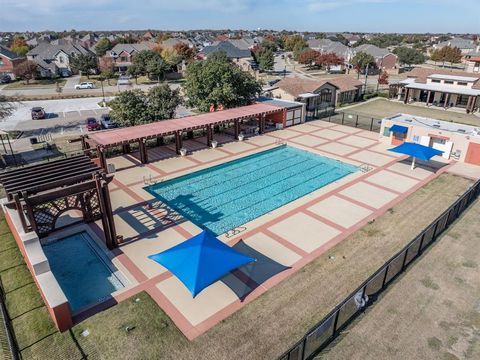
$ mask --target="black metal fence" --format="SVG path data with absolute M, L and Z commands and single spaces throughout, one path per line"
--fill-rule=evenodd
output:
M 340 112 L 336 112 L 329 115 L 327 119 L 323 119 L 326 121 L 352 127 L 359 128 L 365 130 L 376 132 L 380 132 L 381 124 L 382 120 L 377 118 L 371 117 L 366 116 L 353 113 Z
M 304 337 L 278 359 L 283 360 L 296 360 L 311 359 L 322 350 L 357 316 L 368 306 L 372 304 L 379 294 L 385 290 L 396 277 L 400 274 L 417 258 L 422 255 L 423 251 L 432 244 L 443 231 L 450 226 L 479 195 L 480 191 L 480 181 L 478 181 L 471 187 L 444 212 L 398 253 L 389 260 L 360 286 L 338 305 L 316 325 L 308 331 Z
M 0 334 L 0 345 L 3 350 L 3 358 L 6 359 L 18 360 L 20 358 L 18 348 L 16 341 L 8 312 L 5 303 L 5 294 L 2 283 L 0 278 L 0 327 L 1 325 Z

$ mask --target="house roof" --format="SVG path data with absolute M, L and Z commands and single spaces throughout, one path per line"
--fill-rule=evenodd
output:
M 216 45 L 208 46 L 202 49 L 201 53 L 207 56 L 215 52 L 221 51 L 225 52 L 228 58 L 248 58 L 252 56 L 250 50 L 243 50 L 238 48 L 228 41 L 222 41 Z
M 37 58 L 44 59 L 53 59 L 58 52 L 62 51 L 69 55 L 74 54 L 76 55 L 81 54 L 87 54 L 91 52 L 81 45 L 68 43 L 59 45 L 57 45 L 46 43 L 40 43 L 39 45 L 29 51 L 26 55 L 35 56 L 37 57 L 34 60 Z
M 338 41 L 333 41 L 329 39 L 313 39 L 306 42 L 312 49 L 318 50 L 322 52 L 329 53 L 333 52 L 337 55 L 345 58 L 352 49 Z
M 121 44 L 117 44 L 110 50 L 106 52 L 109 53 L 114 53 L 118 55 L 119 54 L 123 52 L 126 52 L 130 54 L 135 51 L 138 52 L 145 50 L 151 50 L 151 47 L 146 43 L 148 42 L 142 42 L 140 43 L 127 44 L 119 43 Z
M 2 45 L 0 45 L 0 55 L 1 55 L 11 60 L 22 58 L 22 57 L 15 53 L 9 50 L 9 49 Z
M 446 69 L 435 69 L 415 67 L 415 68 L 408 72 L 406 74 L 408 78 L 413 78 L 415 83 L 421 83 L 425 84 L 427 82 L 427 78 L 432 75 L 450 75 L 458 77 L 469 77 L 478 79 L 472 84 L 472 89 L 480 89 L 480 74 L 466 72 L 464 71 L 454 71 Z
M 329 79 L 313 80 L 296 77 L 285 78 L 276 84 L 276 87 L 283 90 L 294 97 L 298 97 L 300 94 L 311 93 L 315 91 L 327 83 L 332 85 L 337 88 L 340 92 L 356 90 L 359 86 L 363 86 L 361 82 L 349 76 L 338 77 Z
M 364 52 L 371 55 L 376 58 L 379 57 L 383 57 L 391 53 L 388 49 L 382 48 L 380 48 L 374 45 L 370 44 L 363 44 L 355 48 L 357 53 L 358 52 Z
M 460 49 L 475 49 L 475 45 L 472 40 L 456 37 L 443 42 L 441 42 L 435 45 L 436 48 L 441 48 L 447 46 L 453 47 L 457 47 Z
M 169 38 L 161 43 L 160 46 L 162 48 L 170 48 L 178 44 L 184 44 L 190 46 L 193 44 L 188 40 L 187 39 L 173 38 Z

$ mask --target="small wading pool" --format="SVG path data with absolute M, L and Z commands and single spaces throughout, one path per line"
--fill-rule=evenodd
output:
M 154 196 L 200 227 L 219 235 L 233 229 L 350 174 L 359 170 L 355 166 L 288 146 L 282 146 L 265 151 L 157 184 L 145 188 Z
M 113 265 L 110 261 L 87 232 L 83 231 L 59 240 L 48 242 L 42 246 L 49 263 L 51 270 L 65 294 L 69 302 L 72 312 L 76 312 L 88 306 L 104 301 L 114 292 L 125 287 L 126 283 L 124 278 Z

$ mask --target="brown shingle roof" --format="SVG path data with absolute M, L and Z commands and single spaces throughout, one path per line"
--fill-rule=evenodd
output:
M 358 89 L 356 88 L 362 85 L 361 82 L 349 76 L 338 77 L 329 79 L 313 80 L 296 77 L 285 78 L 276 84 L 276 87 L 280 88 L 292 96 L 297 97 L 301 94 L 306 93 L 313 92 L 325 84 L 329 83 L 337 88 L 338 88 L 339 92 L 349 91 Z
M 480 75 L 478 74 L 462 71 L 443 69 L 436 69 L 415 67 L 415 68 L 405 74 L 410 78 L 415 78 L 415 82 L 420 83 L 427 83 L 427 77 L 434 74 L 447 75 L 461 76 L 470 77 L 476 77 L 477 79 L 472 86 L 473 89 L 480 89 Z

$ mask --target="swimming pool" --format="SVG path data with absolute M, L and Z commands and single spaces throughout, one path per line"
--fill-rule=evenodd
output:
M 358 170 L 357 167 L 295 148 L 283 145 L 279 147 L 180 177 L 147 187 L 146 190 L 200 227 L 209 230 L 218 235 L 222 234 L 318 189 Z
M 51 271 L 54 275 L 68 300 L 72 311 L 74 312 L 86 306 L 103 301 L 112 293 L 120 289 L 125 287 L 125 280 L 120 278 L 115 272 L 116 270 L 104 254 L 100 254 L 101 249 L 96 249 L 97 245 L 87 232 L 83 231 L 59 240 L 53 241 L 42 246 L 49 263 Z

